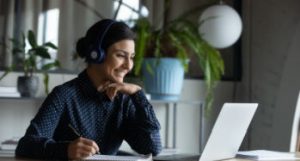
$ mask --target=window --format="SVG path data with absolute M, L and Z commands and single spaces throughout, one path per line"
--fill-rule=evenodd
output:
M 59 24 L 59 9 L 57 8 L 49 10 L 48 10 L 40 14 L 38 24 L 37 40 L 38 44 L 41 44 L 47 42 L 51 42 L 55 45 L 58 46 L 58 42 Z M 51 54 L 51 59 L 44 60 L 40 63 L 46 63 L 53 62 L 57 57 L 57 51 L 55 50 L 50 48 L 49 50 L 50 56 Z M 38 63 L 38 67 L 40 66 Z
M 127 23 L 131 28 L 134 24 L 135 23 L 131 21 L 131 22 L 127 20 L 132 20 L 137 19 L 142 16 L 143 17 L 147 17 L 149 13 L 148 9 L 145 6 L 141 5 L 141 4 L 140 0 L 118 0 L 120 1 L 115 1 L 114 4 L 115 16 L 116 20 L 123 21 L 127 21 Z

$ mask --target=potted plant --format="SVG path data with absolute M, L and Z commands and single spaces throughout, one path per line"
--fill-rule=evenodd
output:
M 18 64 L 21 64 L 22 70 L 24 74 L 23 76 L 19 76 L 17 82 L 17 86 L 18 90 L 22 96 L 27 97 L 32 97 L 36 94 L 38 87 L 38 77 L 34 76 L 34 73 L 39 69 L 43 74 L 44 78 L 43 80 L 45 88 L 45 93 L 48 94 L 49 90 L 48 83 L 49 85 L 49 78 L 48 71 L 53 68 L 60 66 L 59 60 L 54 60 L 54 62 L 46 63 L 42 63 L 40 62 L 46 59 L 51 59 L 51 56 L 48 50 L 49 48 L 58 49 L 53 43 L 49 42 L 44 43 L 40 45 L 37 43 L 35 35 L 33 31 L 29 29 L 27 36 L 27 40 L 23 32 L 21 39 L 11 39 L 13 46 L 12 53 L 19 58 L 21 62 L 18 62 Z M 4 78 L 7 74 L 15 68 L 15 65 L 9 66 L 0 78 L 0 80 Z M 28 50 L 26 47 L 26 39 L 29 43 L 30 47 Z M 40 68 L 36 65 L 40 63 L 42 64 Z
M 206 91 L 205 106 L 207 113 L 210 113 L 213 100 L 213 90 L 217 83 L 221 78 L 224 71 L 224 63 L 219 51 L 208 44 L 201 36 L 198 31 L 198 24 L 191 21 L 186 18 L 186 14 L 171 21 L 167 21 L 166 13 L 170 4 L 170 0 L 165 0 L 165 13 L 163 26 L 159 29 L 155 29 L 146 18 L 137 19 L 135 29 L 137 34 L 135 63 L 134 74 L 138 76 L 141 72 L 144 74 L 150 72 L 147 77 L 144 82 L 152 82 L 152 84 L 157 84 L 157 78 L 149 79 L 149 75 L 156 76 L 155 71 L 157 71 L 156 67 L 160 67 L 162 62 L 161 60 L 165 58 L 176 58 L 180 62 L 183 69 L 187 72 L 188 66 L 188 61 L 193 53 L 195 55 L 200 68 L 203 72 L 206 85 Z M 164 83 L 164 85 L 159 85 L 159 89 L 169 84 L 173 84 L 174 78 L 172 83 Z M 152 58 L 152 62 L 150 63 L 145 62 L 149 57 Z M 146 92 L 147 90 L 147 84 L 145 84 Z M 183 73 L 181 77 L 184 79 Z M 153 89 L 156 87 L 151 87 L 149 88 Z M 153 61 L 154 57 L 156 61 Z

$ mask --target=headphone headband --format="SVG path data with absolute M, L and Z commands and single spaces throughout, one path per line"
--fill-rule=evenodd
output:
M 91 52 L 89 54 L 89 60 L 87 60 L 91 63 L 94 63 L 99 64 L 103 62 L 105 58 L 105 51 L 102 46 L 103 40 L 110 28 L 116 21 L 108 19 L 103 20 L 101 21 L 108 21 L 106 22 L 102 22 L 107 24 L 102 24 L 106 26 L 105 27 L 103 30 L 98 33 L 97 40 L 93 46 Z

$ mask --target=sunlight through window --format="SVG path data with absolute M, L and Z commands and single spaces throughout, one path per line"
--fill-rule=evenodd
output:
M 41 44 L 47 42 L 51 42 L 57 46 L 58 46 L 58 42 L 59 26 L 59 9 L 57 8 L 46 11 L 39 16 L 38 32 L 37 36 L 38 36 L 37 40 L 39 44 Z M 57 56 L 57 50 L 51 49 L 49 49 L 49 53 L 51 54 L 51 59 L 45 60 L 41 63 L 44 63 L 53 62 L 54 58 L 55 60 Z
M 114 4 L 114 10 L 117 11 L 120 4 L 120 6 L 119 10 L 116 16 L 116 20 L 123 21 L 127 21 L 127 24 L 131 27 L 135 24 L 132 22 L 130 22 L 130 20 L 134 20 L 139 18 L 140 16 L 147 17 L 149 13 L 147 8 L 145 6 L 141 6 L 140 1 L 141 0 L 125 0 L 121 1 L 115 1 Z

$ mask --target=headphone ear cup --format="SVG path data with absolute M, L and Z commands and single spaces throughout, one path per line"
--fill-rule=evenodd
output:
M 104 61 L 105 57 L 105 51 L 101 48 L 100 47 L 98 54 L 98 62 L 101 63 Z
M 104 61 L 105 57 L 105 51 L 102 49 L 97 50 L 99 51 L 95 50 L 92 50 L 90 53 L 89 57 L 91 62 L 96 63 L 102 63 Z
M 97 51 L 96 50 L 92 50 L 90 53 L 90 59 L 94 61 L 98 59 L 98 55 L 99 55 Z

